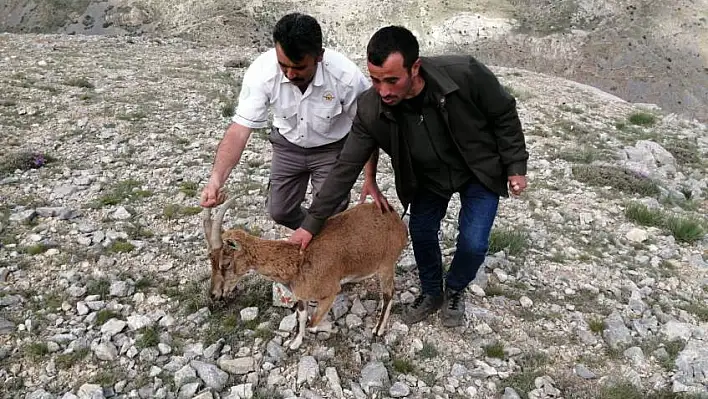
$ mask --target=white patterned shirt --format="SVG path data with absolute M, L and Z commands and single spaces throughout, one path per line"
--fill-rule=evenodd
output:
M 304 93 L 285 76 L 278 63 L 275 48 L 257 56 L 244 75 L 237 106 L 232 121 L 254 129 L 267 127 L 268 121 L 268 108 L 273 107 L 273 126 L 291 143 L 306 148 L 324 145 L 340 140 L 349 132 L 356 110 L 356 98 L 372 84 L 363 74 L 356 64 L 340 53 L 330 49 L 325 49 L 322 61 L 318 63 L 316 73 L 312 81 Z

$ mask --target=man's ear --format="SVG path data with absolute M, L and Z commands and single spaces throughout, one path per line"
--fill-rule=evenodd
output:
M 321 49 L 317 57 L 316 58 L 316 62 L 320 63 L 323 59 L 323 55 L 325 50 L 323 49 Z
M 412 64 L 411 69 L 411 77 L 414 77 L 418 75 L 419 73 L 421 63 L 421 59 L 419 58 Z

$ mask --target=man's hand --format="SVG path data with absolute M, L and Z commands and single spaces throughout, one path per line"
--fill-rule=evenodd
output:
M 527 187 L 527 181 L 526 176 L 518 175 L 508 176 L 509 187 L 513 195 L 520 195 Z
M 222 189 L 218 184 L 213 182 L 210 180 L 207 184 L 203 190 L 201 194 L 200 206 L 205 207 L 213 207 L 223 203 L 225 199 L 225 195 Z
M 383 212 L 390 211 L 391 207 L 384 195 L 380 191 L 375 181 L 371 179 L 365 179 L 362 187 L 362 191 L 360 197 L 359 203 L 365 203 L 367 196 L 371 196 L 378 208 Z
M 306 230 L 302 228 L 298 228 L 291 236 L 289 239 L 290 242 L 300 244 L 301 251 L 302 250 L 306 249 L 313 237 L 311 233 Z

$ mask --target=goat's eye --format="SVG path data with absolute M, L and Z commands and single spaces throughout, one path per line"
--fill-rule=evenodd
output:
M 231 240 L 227 240 L 227 245 L 233 249 L 238 250 L 240 250 L 240 245 L 235 241 Z

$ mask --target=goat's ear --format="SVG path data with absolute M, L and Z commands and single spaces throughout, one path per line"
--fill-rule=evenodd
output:
M 226 239 L 225 242 L 229 247 L 237 251 L 240 251 L 242 248 L 241 244 L 237 241 L 234 239 Z

